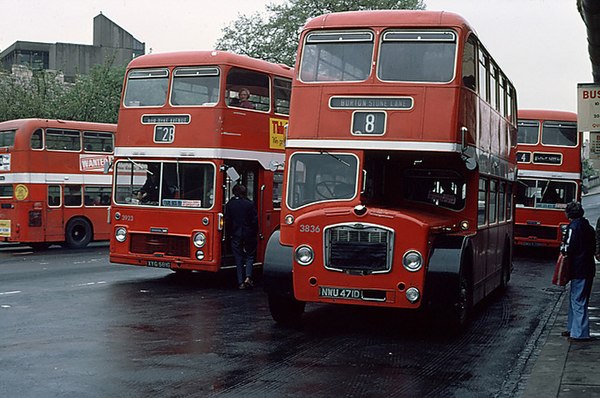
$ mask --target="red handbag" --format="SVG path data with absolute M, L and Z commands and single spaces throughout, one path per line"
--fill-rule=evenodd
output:
M 570 259 L 564 254 L 560 253 L 555 268 L 552 280 L 552 284 L 560 286 L 565 286 L 569 281 L 569 275 Z

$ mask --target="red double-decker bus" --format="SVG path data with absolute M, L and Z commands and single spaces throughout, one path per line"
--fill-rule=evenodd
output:
M 514 230 L 515 244 L 525 246 L 559 247 L 562 239 L 562 232 L 569 223 L 564 211 L 568 202 L 581 200 L 582 169 L 581 150 L 582 138 L 577 129 L 577 114 L 570 112 L 547 110 L 518 110 L 518 142 L 517 149 L 518 181 L 515 199 L 515 225 Z
M 111 195 L 111 176 L 103 173 L 104 166 L 112 158 L 116 125 L 112 124 L 40 119 L 22 119 L 0 122 L 0 240 L 7 242 L 18 242 L 27 244 L 37 249 L 47 248 L 51 243 L 63 243 L 72 248 L 83 248 L 92 240 L 108 240 L 110 233 L 106 215 Z
M 309 21 L 302 31 L 293 89 L 286 155 L 281 228 L 269 240 L 263 275 L 272 316 L 279 322 L 297 321 L 308 301 L 411 309 L 428 308 L 440 310 L 454 326 L 465 325 L 471 308 L 494 290 L 507 285 L 511 271 L 512 245 L 512 191 L 515 179 L 516 113 L 516 90 L 464 19 L 449 12 L 409 11 L 366 11 L 328 14 Z
M 147 55 L 136 58 L 128 65 L 119 117 L 114 167 L 114 194 L 111 216 L 113 232 L 110 245 L 111 262 L 143 266 L 169 268 L 175 271 L 216 271 L 235 264 L 224 227 L 224 206 L 232 194 L 232 186 L 241 181 L 248 189 L 248 197 L 255 203 L 259 217 L 259 242 L 257 261 L 262 261 L 266 239 L 278 225 L 281 200 L 282 170 L 284 140 L 289 111 L 292 71 L 289 67 L 221 51 L 199 51 Z M 155 187 L 155 192 L 149 194 L 144 187 L 146 180 Z

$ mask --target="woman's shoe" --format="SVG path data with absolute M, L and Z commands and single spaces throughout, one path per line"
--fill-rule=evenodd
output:
M 244 285 L 245 283 L 246 287 L 251 288 L 253 287 L 253 282 L 251 278 L 247 277 L 245 281 L 244 280 Z
M 245 283 L 241 283 L 238 287 L 239 290 L 243 290 L 247 288 L 245 287 L 247 287 Z

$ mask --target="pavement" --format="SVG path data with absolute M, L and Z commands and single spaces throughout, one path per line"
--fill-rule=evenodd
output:
M 531 372 L 527 379 L 523 393 L 522 398 L 553 397 L 567 398 L 576 397 L 600 397 L 600 264 L 597 262 L 597 273 L 593 284 L 589 307 L 590 323 L 590 330 L 593 340 L 588 342 L 571 342 L 561 334 L 566 328 L 569 299 L 568 294 L 569 290 L 568 285 L 563 291 L 551 318 L 548 323 L 549 327 L 547 333 L 540 338 L 545 338 Z M 600 185 L 589 190 L 587 195 L 600 194 Z

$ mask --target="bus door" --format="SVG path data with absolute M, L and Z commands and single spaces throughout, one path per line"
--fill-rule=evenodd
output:
M 45 227 L 46 241 L 62 241 L 65 239 L 64 224 L 64 209 L 62 201 L 62 189 L 61 185 L 55 184 L 49 184 L 47 187 L 47 197 L 46 208 Z
M 237 183 L 243 184 L 247 189 L 248 199 L 254 202 L 258 213 L 259 209 L 260 190 L 258 184 L 258 165 L 256 162 L 240 161 L 226 161 L 223 179 L 224 182 L 223 187 L 223 208 L 225 213 L 225 205 L 233 195 L 232 190 Z M 223 236 L 222 249 L 222 262 L 221 266 L 235 266 L 235 260 L 232 253 L 229 236 L 229 232 L 225 229 Z M 259 225 L 262 216 L 259 213 Z

